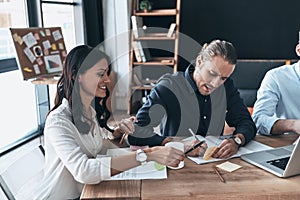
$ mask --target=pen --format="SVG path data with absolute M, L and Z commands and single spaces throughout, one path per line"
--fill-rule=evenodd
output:
M 195 149 L 201 145 L 206 141 L 204 140 L 202 141 L 201 141 L 186 151 L 185 154 L 187 154 Z
M 189 129 L 188 129 L 190 133 L 194 136 L 195 140 L 200 141 L 190 127 Z
M 119 142 L 119 144 L 122 144 L 123 143 L 125 138 L 126 138 L 127 134 L 125 133 L 123 133 L 122 137 Z
M 120 130 L 122 134 L 123 134 L 121 140 L 120 138 L 119 144 L 121 144 L 125 141 L 124 140 L 128 134 L 121 129 Z M 137 120 L 135 116 L 131 116 L 129 119 L 133 122 L 137 122 Z
M 218 176 L 221 181 L 221 182 L 225 183 L 225 179 L 223 177 L 220 173 L 218 169 L 216 168 L 218 167 L 213 167 L 215 172 Z

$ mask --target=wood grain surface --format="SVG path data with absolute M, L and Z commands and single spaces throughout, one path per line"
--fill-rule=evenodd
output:
M 85 185 L 81 199 L 140 199 L 147 200 L 154 199 L 165 200 L 176 199 L 185 200 L 190 199 L 215 200 L 222 199 L 257 200 L 296 200 L 300 199 L 300 176 L 295 176 L 287 178 L 280 178 L 248 163 L 238 158 L 228 160 L 243 167 L 231 173 L 219 170 L 226 183 L 221 182 L 214 170 L 215 165 L 225 162 L 223 161 L 199 165 L 189 159 L 185 159 L 185 164 L 184 168 L 177 170 L 172 170 L 168 169 L 168 178 L 161 180 L 122 181 L 105 181 L 95 185 Z M 290 135 L 270 136 L 269 137 L 258 135 L 255 140 L 273 147 L 283 146 L 291 144 L 297 139 L 298 135 Z

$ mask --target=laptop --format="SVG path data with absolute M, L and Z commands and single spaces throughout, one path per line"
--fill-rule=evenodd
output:
M 300 174 L 300 143 L 298 139 L 295 144 L 281 147 L 275 148 L 268 150 L 260 151 L 247 154 L 241 155 L 241 159 L 252 164 L 261 168 L 279 177 L 288 177 Z

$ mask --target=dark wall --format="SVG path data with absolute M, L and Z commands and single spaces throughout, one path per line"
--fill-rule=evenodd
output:
M 298 41 L 298 31 L 300 28 L 300 0 L 225 0 L 181 0 L 181 18 L 180 31 L 190 36 L 201 44 L 208 42 L 216 38 L 225 39 L 232 42 L 236 48 L 239 59 L 293 59 L 297 58 L 295 51 L 295 46 Z

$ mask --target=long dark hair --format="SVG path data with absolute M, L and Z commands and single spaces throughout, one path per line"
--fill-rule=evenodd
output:
M 63 98 L 67 99 L 69 105 L 71 109 L 72 115 L 72 120 L 75 125 L 78 129 L 80 133 L 84 134 L 88 134 L 91 128 L 89 124 L 81 119 L 84 118 L 88 120 L 84 113 L 83 106 L 80 94 L 79 88 L 78 76 L 84 73 L 102 59 L 105 59 L 109 65 L 107 73 L 109 75 L 111 71 L 110 58 L 105 53 L 101 51 L 97 48 L 93 48 L 87 45 L 81 45 L 72 49 L 68 54 L 65 60 L 61 77 L 58 81 L 54 107 L 50 111 L 50 112 L 54 110 L 62 104 Z M 112 132 L 114 131 L 107 126 L 107 122 L 110 116 L 110 112 L 107 107 L 106 103 L 108 98 L 110 94 L 109 90 L 107 89 L 105 98 L 95 97 L 91 104 L 91 105 L 96 111 L 97 115 L 96 115 L 99 125 L 103 127 Z

